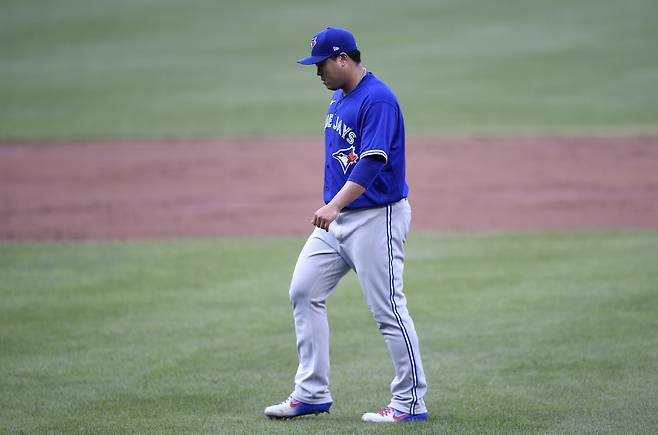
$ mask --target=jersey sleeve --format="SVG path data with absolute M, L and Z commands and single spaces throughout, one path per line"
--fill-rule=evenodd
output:
M 388 163 L 388 154 L 396 132 L 398 117 L 398 108 L 387 102 L 376 102 L 368 107 L 365 111 L 363 117 L 361 131 L 361 138 L 360 157 L 375 155 L 382 156 Z
M 356 183 L 367 189 L 372 183 L 376 177 L 385 165 L 384 160 L 374 155 L 370 155 L 365 158 L 359 159 L 351 173 L 348 180 Z

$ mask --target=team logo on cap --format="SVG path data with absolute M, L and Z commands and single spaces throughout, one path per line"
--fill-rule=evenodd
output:
M 310 47 L 311 49 L 314 48 L 317 43 L 317 36 L 314 36 L 310 41 Z

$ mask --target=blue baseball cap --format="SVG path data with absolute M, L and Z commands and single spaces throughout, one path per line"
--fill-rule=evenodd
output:
M 297 62 L 301 64 L 308 65 L 316 64 L 323 61 L 328 58 L 339 54 L 342 52 L 349 53 L 357 49 L 357 43 L 351 32 L 341 28 L 328 27 L 318 33 L 310 40 L 311 54 L 310 56 L 300 59 Z

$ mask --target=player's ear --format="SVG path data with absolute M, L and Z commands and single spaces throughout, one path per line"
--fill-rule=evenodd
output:
M 347 66 L 349 63 L 349 59 L 348 55 L 344 52 L 342 52 L 338 57 L 339 66 L 343 68 Z

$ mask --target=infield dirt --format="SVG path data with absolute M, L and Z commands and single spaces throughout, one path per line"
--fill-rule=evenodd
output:
M 322 203 L 323 146 L 319 139 L 276 139 L 38 142 L 0 142 L 0 240 L 60 240 L 282 235 L 309 234 L 311 215 Z M 412 138 L 407 141 L 409 197 L 413 210 L 413 230 L 502 230 L 658 228 L 658 137 L 609 137 L 605 138 Z

